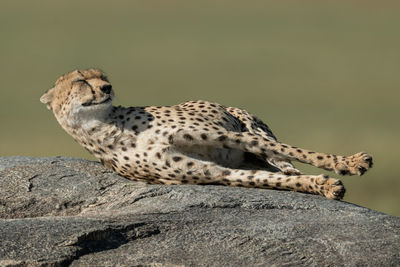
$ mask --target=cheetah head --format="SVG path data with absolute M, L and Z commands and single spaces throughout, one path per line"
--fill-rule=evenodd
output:
M 89 69 L 87 70 L 76 70 L 66 74 L 58 78 L 53 88 L 49 89 L 40 99 L 42 103 L 46 104 L 48 109 L 52 110 L 55 116 L 61 125 L 67 124 L 69 126 L 73 127 L 75 126 L 84 120 L 91 119 L 99 119 L 106 114 L 112 106 L 112 101 L 114 94 L 111 85 L 103 72 L 97 69 Z

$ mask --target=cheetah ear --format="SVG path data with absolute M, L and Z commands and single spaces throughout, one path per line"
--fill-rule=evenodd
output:
M 50 109 L 51 109 L 51 108 L 50 104 L 53 99 L 53 88 L 52 88 L 48 90 L 47 89 L 46 93 L 41 96 L 40 101 L 44 104 L 46 104 L 47 108 Z

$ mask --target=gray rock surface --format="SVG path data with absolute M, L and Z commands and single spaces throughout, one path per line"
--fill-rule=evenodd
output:
M 104 168 L 98 163 L 77 159 L 60 157 L 46 158 L 18 157 L 0 157 L 0 266 L 187 266 L 395 266 L 400 265 L 400 218 L 388 215 L 348 203 L 331 200 L 318 196 L 282 191 L 214 186 L 171 186 L 147 185 L 127 180 Z

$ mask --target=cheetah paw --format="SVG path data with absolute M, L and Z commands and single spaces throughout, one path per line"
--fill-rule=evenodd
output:
M 341 181 L 337 179 L 331 178 L 329 176 L 325 175 L 321 175 L 317 177 L 316 182 L 317 185 L 320 185 L 320 194 L 324 195 L 326 198 L 339 200 L 343 198 L 345 193 L 345 189 Z
M 344 175 L 358 175 L 360 176 L 364 174 L 373 165 L 372 156 L 363 152 L 361 152 L 351 156 L 343 158 L 343 160 L 338 162 L 335 167 L 335 171 L 337 174 Z

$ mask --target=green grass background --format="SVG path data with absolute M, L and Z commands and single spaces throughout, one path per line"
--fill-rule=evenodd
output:
M 345 200 L 394 215 L 400 216 L 400 178 L 398 174 L 400 95 L 400 5 L 398 1 L 144 1 L 55 1 L 1 0 L 0 5 L 0 76 L 1 80 L 0 131 L 0 156 L 17 155 L 44 156 L 62 155 L 94 159 L 62 130 L 51 113 L 38 101 L 41 94 L 52 85 L 59 75 L 77 68 L 99 67 L 107 72 L 117 95 L 115 105 L 169 105 L 193 99 L 204 99 L 243 108 L 260 117 L 270 126 L 281 141 L 301 147 L 339 154 L 352 154 L 363 150 L 374 155 L 375 167 L 362 177 L 343 177 L 347 191 Z M 303 171 L 316 174 L 322 173 L 335 174 L 298 164 Z

